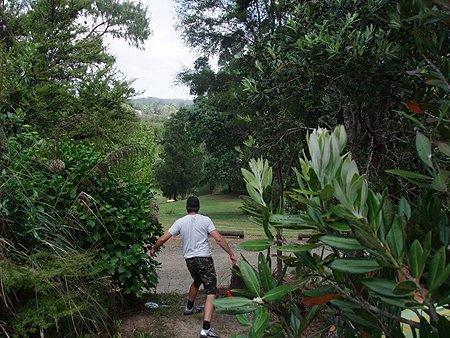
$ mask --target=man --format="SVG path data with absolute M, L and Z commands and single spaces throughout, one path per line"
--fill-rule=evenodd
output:
M 209 337 L 219 337 L 211 327 L 211 319 L 213 312 L 213 302 L 217 293 L 217 280 L 209 242 L 207 236 L 212 236 L 220 247 L 227 252 L 233 265 L 236 265 L 236 257 L 226 241 L 222 237 L 216 229 L 210 218 L 199 214 L 200 205 L 199 198 L 192 196 L 188 198 L 186 203 L 187 215 L 177 220 L 157 241 L 150 251 L 150 255 L 154 256 L 156 251 L 169 239 L 173 236 L 181 234 L 183 243 L 183 253 L 189 272 L 194 280 L 189 289 L 187 305 L 184 314 L 188 315 L 201 312 L 201 308 L 193 306 L 198 292 L 199 288 L 203 283 L 204 291 L 207 296 L 205 301 L 204 310 L 204 319 L 203 326 L 200 332 L 200 337 L 204 338 Z

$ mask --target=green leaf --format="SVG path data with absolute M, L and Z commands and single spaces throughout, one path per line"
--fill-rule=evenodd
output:
M 247 314 L 239 314 L 235 316 L 237 321 L 242 325 L 245 326 L 250 326 L 250 322 Z
M 425 264 L 426 258 L 427 258 L 424 254 L 423 249 L 419 241 L 416 239 L 412 244 L 409 251 L 408 256 L 408 262 L 411 273 L 414 277 L 418 278 L 422 275 Z
M 433 166 L 431 159 L 431 143 L 429 139 L 424 135 L 417 131 L 416 136 L 416 149 L 420 159 L 421 159 L 423 163 L 430 167 L 434 167 Z
M 253 330 L 254 334 L 258 337 L 261 336 L 268 324 L 269 317 L 269 313 L 267 308 L 263 307 L 259 307 L 256 312 L 254 321 L 253 322 Z
M 320 236 L 319 239 L 320 241 L 329 246 L 344 250 L 363 250 L 366 248 L 360 244 L 357 240 L 353 238 L 343 237 L 331 235 L 326 235 L 324 236 Z
M 385 171 L 387 172 L 394 175 L 409 179 L 423 181 L 431 181 L 433 178 L 429 176 L 414 172 L 396 169 L 393 169 Z
M 450 264 L 448 264 L 440 273 L 437 278 L 434 282 L 432 288 L 430 288 L 430 291 L 436 290 L 438 288 L 449 279 L 450 273 Z
M 250 298 L 254 297 L 253 293 L 251 292 L 247 289 L 232 289 L 231 291 L 233 295 L 237 296 L 238 297 L 245 297 Z
M 261 287 L 258 276 L 256 272 L 251 265 L 244 260 L 241 260 L 238 265 L 239 265 L 240 272 L 245 284 L 250 291 L 251 291 L 254 296 L 259 296 Z
M 302 290 L 303 295 L 309 297 L 320 297 L 328 294 L 332 294 L 336 293 L 336 291 L 333 287 L 329 286 L 325 286 L 320 288 L 307 290 Z
M 363 284 L 376 293 L 387 297 L 400 298 L 404 297 L 405 295 L 406 294 L 398 295 L 394 294 L 393 290 L 394 290 L 396 286 L 395 282 L 394 282 L 390 280 L 377 278 L 370 278 L 363 280 L 362 283 Z
M 328 265 L 331 269 L 352 274 L 361 274 L 369 272 L 375 271 L 381 268 L 375 259 L 335 259 Z
M 440 285 L 441 278 L 440 277 L 441 273 L 445 273 L 445 265 L 446 257 L 445 248 L 443 247 L 436 252 L 431 260 L 428 275 L 428 286 L 431 291 L 437 289 Z
M 431 185 L 432 188 L 438 191 L 445 192 L 447 191 L 448 187 L 448 173 L 444 172 L 441 172 L 437 175 L 436 175 Z
M 258 189 L 259 185 L 259 183 L 258 181 L 253 174 L 253 173 L 248 170 L 244 168 L 241 168 L 241 172 L 243 176 L 245 181 L 249 184 L 256 189 Z
M 267 292 L 262 298 L 264 301 L 268 302 L 277 301 L 281 299 L 286 295 L 299 288 L 303 284 L 297 283 L 295 284 L 285 285 L 281 285 L 274 288 Z
M 400 261 L 404 254 L 404 243 L 405 239 L 403 225 L 399 217 L 395 217 L 392 225 L 386 237 L 387 242 L 390 249 L 393 255 L 396 259 Z
M 269 219 L 270 223 L 285 225 L 294 225 L 298 226 L 298 228 L 316 229 L 316 227 L 313 223 L 309 216 L 301 214 L 283 215 L 285 214 L 272 214 Z
M 371 328 L 376 329 L 378 329 L 377 321 L 367 314 L 361 311 L 361 315 L 356 313 L 351 310 L 346 310 L 348 311 L 343 311 L 343 316 L 347 318 L 356 324 L 362 325 L 362 326 Z
M 272 275 L 272 273 L 265 257 L 262 253 L 259 253 L 258 260 L 258 267 L 261 284 L 263 288 L 264 291 L 266 292 L 273 288 L 276 284 L 276 282 Z
M 238 245 L 238 247 L 247 251 L 262 251 L 268 249 L 274 242 L 270 240 L 264 239 L 259 239 L 257 240 L 251 240 L 243 242 Z
M 361 308 L 357 305 L 349 301 L 345 300 L 337 299 L 335 299 L 330 301 L 331 304 L 342 309 L 358 309 Z
M 335 230 L 342 232 L 347 232 L 351 231 L 351 229 L 349 225 L 345 223 L 339 222 L 332 222 L 334 223 L 326 224 L 330 227 Z
M 334 194 L 334 188 L 331 184 L 327 184 L 319 193 L 319 198 L 320 196 L 321 200 L 326 201 L 332 198 Z
M 445 142 L 436 142 L 437 145 L 440 152 L 441 152 L 447 156 L 450 156 L 450 144 Z
M 385 303 L 389 305 L 395 306 L 401 308 L 406 308 L 410 307 L 409 303 L 411 302 L 411 299 L 404 298 L 400 297 L 396 298 L 383 296 L 379 294 L 373 292 L 369 292 L 370 297 L 375 297 L 379 299 Z
M 241 297 L 223 297 L 225 298 L 220 298 L 213 301 L 214 305 L 219 308 L 226 309 L 230 309 L 244 306 L 249 305 L 253 303 L 253 301 L 249 299 Z
M 410 280 L 406 280 L 396 284 L 393 290 L 393 294 L 395 295 L 399 295 L 403 296 L 407 295 L 411 295 L 411 293 L 417 289 L 417 286 L 415 282 Z
M 401 214 L 405 215 L 405 216 L 408 220 L 411 216 L 411 208 L 409 204 L 405 198 L 403 197 L 402 197 L 399 202 L 399 210 Z

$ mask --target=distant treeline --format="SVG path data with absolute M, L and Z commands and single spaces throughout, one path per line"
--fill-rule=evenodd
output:
M 139 113 L 142 117 L 152 119 L 165 119 L 179 110 L 179 108 L 189 106 L 193 104 L 193 100 L 177 99 L 167 99 L 152 97 L 141 98 L 133 99 L 130 101 L 132 105 Z

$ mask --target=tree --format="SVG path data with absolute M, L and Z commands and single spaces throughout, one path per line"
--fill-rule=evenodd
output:
M 206 55 L 217 53 L 219 57 L 219 69 L 215 76 L 210 76 L 210 88 L 199 93 L 198 88 L 205 88 L 205 79 L 197 69 L 191 70 L 191 86 L 196 94 L 211 99 L 225 90 L 216 84 L 218 77 L 228 76 L 227 88 L 235 95 L 229 95 L 229 104 L 235 108 L 235 118 L 255 140 L 255 156 L 263 155 L 273 161 L 277 183 L 281 191 L 286 182 L 292 182 L 291 168 L 307 131 L 319 124 L 331 126 L 344 123 L 349 135 L 349 145 L 360 165 L 371 181 L 380 183 L 384 170 L 395 165 L 409 161 L 414 154 L 407 139 L 414 136 L 409 130 L 410 121 L 399 116 L 393 111 L 403 108 L 405 102 L 412 96 L 419 98 L 427 94 L 419 91 L 407 73 L 422 61 L 413 37 L 401 31 L 395 30 L 389 20 L 392 2 L 383 0 L 366 1 L 306 1 L 302 2 L 259 0 L 255 1 L 230 1 L 226 2 L 180 1 L 180 21 L 185 40 L 192 47 L 199 46 Z
M 146 9 L 141 3 L 115 0 L 103 0 L 93 2 L 60 0 L 54 1 L 41 0 L 24 2 L 10 1 L 6 2 L 2 24 L 6 27 L 2 42 L 2 69 L 7 75 L 1 79 L 2 83 L 0 114 L 4 116 L 23 116 L 24 121 L 50 133 L 62 126 L 73 125 L 75 121 L 98 121 L 106 117 L 92 106 L 102 104 L 107 111 L 112 114 L 111 119 L 129 118 L 128 112 L 121 109 L 122 105 L 134 92 L 127 81 L 119 80 L 113 66 L 114 60 L 103 43 L 103 37 L 107 35 L 125 39 L 132 45 L 139 48 L 150 34 Z M 88 97 L 85 90 L 89 86 Z
M 159 142 L 161 149 L 160 162 L 155 165 L 155 180 L 160 187 L 164 195 L 170 198 L 176 199 L 179 197 L 185 197 L 187 193 L 192 192 L 193 189 L 197 188 L 201 178 L 202 168 L 200 149 L 199 145 L 190 138 L 189 131 L 191 127 L 188 123 L 187 112 L 183 107 L 164 123 L 164 131 L 161 139 Z

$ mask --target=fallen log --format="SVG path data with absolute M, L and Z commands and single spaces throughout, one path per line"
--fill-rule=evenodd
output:
M 219 232 L 222 236 L 229 237 L 235 237 L 244 238 L 244 231 L 236 231 L 220 230 Z

